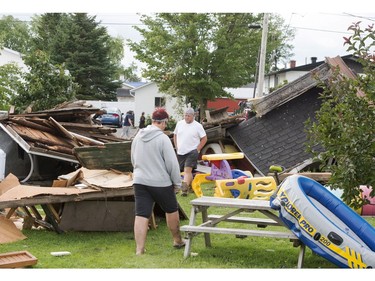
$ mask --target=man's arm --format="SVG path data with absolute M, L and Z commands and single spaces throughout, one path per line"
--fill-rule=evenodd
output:
M 173 136 L 173 141 L 175 149 L 177 150 L 177 136 L 175 133 Z
M 203 137 L 200 139 L 200 142 L 197 148 L 199 154 L 200 152 L 207 142 L 207 135 Z

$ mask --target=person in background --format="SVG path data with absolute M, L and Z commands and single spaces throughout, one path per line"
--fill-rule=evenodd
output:
M 146 127 L 145 123 L 146 119 L 145 116 L 145 112 L 142 112 L 139 122 L 139 128 L 141 129 Z
M 132 127 L 135 128 L 134 115 L 134 113 L 131 109 L 129 112 L 131 121 L 132 123 Z
M 152 115 L 152 124 L 144 129 L 139 131 L 132 142 L 131 149 L 131 160 L 133 167 L 133 182 L 135 201 L 135 213 L 134 232 L 136 244 L 136 255 L 140 255 L 144 254 L 149 222 L 155 202 L 157 203 L 166 214 L 166 222 L 173 239 L 173 246 L 176 248 L 181 248 L 185 246 L 185 241 L 182 239 L 179 228 L 179 212 L 175 189 L 181 188 L 181 179 L 179 167 L 175 152 L 172 144 L 168 136 L 164 133 L 169 117 L 168 113 L 164 109 L 160 108 L 154 111 Z
M 124 136 L 126 140 L 129 140 L 131 138 L 130 135 L 130 127 L 133 126 L 134 122 L 133 124 L 132 118 L 131 111 L 128 111 L 125 116 L 124 120 L 123 121 L 123 128 L 122 133 L 120 137 L 123 138 Z
M 180 171 L 184 171 L 184 178 L 182 184 L 182 196 L 187 196 L 188 192 L 192 190 L 191 185 L 193 178 L 192 172 L 194 167 L 196 168 L 200 151 L 203 148 L 207 141 L 207 136 L 202 124 L 196 121 L 194 111 L 192 108 L 187 108 L 184 115 L 184 119 L 177 122 L 174 132 L 173 141 L 177 152 L 177 156 L 179 163 L 180 167 Z

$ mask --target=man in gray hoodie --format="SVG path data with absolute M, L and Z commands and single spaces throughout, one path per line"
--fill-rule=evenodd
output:
M 133 140 L 131 147 L 131 159 L 133 167 L 133 181 L 135 200 L 135 213 L 134 232 L 136 244 L 136 255 L 144 254 L 148 228 L 149 220 L 152 214 L 153 208 L 155 202 L 161 207 L 166 214 L 166 221 L 173 238 L 173 246 L 177 248 L 185 247 L 185 243 L 181 236 L 179 228 L 179 217 L 178 204 L 176 196 L 175 188 L 181 188 L 181 178 L 179 166 L 175 152 L 171 141 L 168 136 L 164 133 L 169 116 L 167 112 L 161 108 L 157 108 L 152 115 L 152 124 L 140 130 Z

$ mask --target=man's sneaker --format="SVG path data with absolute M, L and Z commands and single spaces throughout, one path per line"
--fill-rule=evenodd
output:
M 186 197 L 188 195 L 189 187 L 186 182 L 182 182 L 181 189 L 181 196 Z

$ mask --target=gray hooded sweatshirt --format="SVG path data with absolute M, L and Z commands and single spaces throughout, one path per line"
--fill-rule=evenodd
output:
M 132 141 L 131 150 L 131 160 L 133 167 L 133 182 L 136 184 L 141 184 L 149 186 L 163 187 L 172 185 L 177 186 L 181 186 L 181 176 L 178 161 L 171 141 L 167 135 L 157 127 L 152 125 L 150 125 L 145 128 L 140 130 Z

